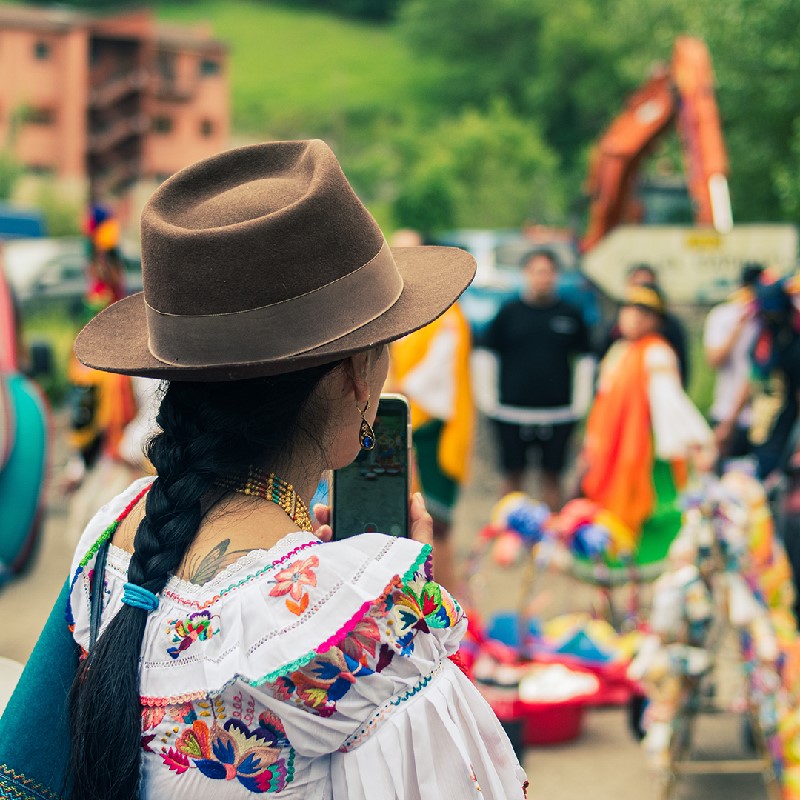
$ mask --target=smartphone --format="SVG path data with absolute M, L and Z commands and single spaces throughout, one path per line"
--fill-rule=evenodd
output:
M 332 479 L 331 516 L 334 540 L 339 540 L 365 532 L 376 532 L 405 537 L 409 533 L 408 509 L 410 486 L 411 428 L 408 402 L 404 396 L 396 394 L 383 394 L 380 399 L 374 425 L 375 445 L 372 450 L 361 450 L 354 461 L 342 469 L 334 470 Z

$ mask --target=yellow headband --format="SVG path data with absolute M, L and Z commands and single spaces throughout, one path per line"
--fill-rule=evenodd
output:
M 664 314 L 665 310 L 664 304 L 661 298 L 657 292 L 651 288 L 644 286 L 633 286 L 627 290 L 623 305 L 630 305 L 640 307 L 654 311 L 659 314 Z

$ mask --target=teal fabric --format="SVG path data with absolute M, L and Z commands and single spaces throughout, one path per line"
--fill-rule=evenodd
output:
M 65 620 L 65 611 L 69 589 L 67 581 L 58 597 L 16 688 L 0 720 L 0 798 L 13 798 L 17 800 L 53 800 L 70 797 L 67 780 L 70 745 L 67 702 L 70 688 L 77 668 L 79 653 Z
M 18 373 L 5 377 L 12 405 L 15 427 L 13 447 L 8 459 L 0 474 L 0 531 L 4 534 L 0 538 L 0 578 L 21 571 L 31 552 L 36 534 L 35 526 L 45 477 L 48 432 L 46 407 L 40 393 L 30 380 Z

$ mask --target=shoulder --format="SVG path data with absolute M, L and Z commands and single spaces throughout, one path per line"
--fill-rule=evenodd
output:
M 97 511 L 84 529 L 72 558 L 70 574 L 74 576 L 81 563 L 92 557 L 96 549 L 103 539 L 108 527 L 125 514 L 128 507 L 136 503 L 146 493 L 153 481 L 153 477 L 148 476 L 134 481 L 128 488 L 101 507 Z
M 705 325 L 723 324 L 738 315 L 738 311 L 737 307 L 734 303 L 728 302 L 724 302 L 712 307 L 706 315 Z
M 577 320 L 583 324 L 583 316 L 579 308 L 571 302 L 560 297 L 557 302 L 553 307 L 554 312 Z
M 141 694 L 147 704 L 187 699 L 217 693 L 236 680 L 255 686 L 272 682 L 299 669 L 350 640 L 369 648 L 368 638 L 377 637 L 387 614 L 399 617 L 392 628 L 402 638 L 403 624 L 410 642 L 421 629 L 453 628 L 464 618 L 461 609 L 432 582 L 430 547 L 410 540 L 378 534 L 365 534 L 339 542 L 322 543 L 310 533 L 291 534 L 270 551 L 254 551 L 200 587 L 173 577 L 161 593 L 159 608 L 150 615 L 142 651 Z M 112 551 L 107 572 L 105 625 L 120 608 L 126 569 L 119 551 Z M 74 637 L 83 647 L 88 641 L 88 584 L 73 587 Z
M 503 302 L 500 307 L 496 316 L 497 319 L 503 319 L 517 315 L 526 311 L 528 307 L 520 297 L 513 297 Z
M 668 343 L 660 338 L 655 338 L 652 342 L 647 345 L 644 353 L 645 363 L 647 367 L 650 371 L 669 369 L 677 369 L 677 359 L 674 351 Z
M 732 305 L 729 303 L 722 303 L 711 308 L 706 315 L 703 325 L 705 338 L 713 337 L 718 331 L 723 330 L 730 326 L 733 317 L 732 312 Z

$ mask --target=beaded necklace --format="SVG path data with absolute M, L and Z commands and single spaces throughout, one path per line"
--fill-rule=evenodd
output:
M 279 506 L 295 523 L 298 527 L 305 531 L 312 531 L 313 527 L 311 518 L 307 507 L 291 485 L 273 473 L 266 474 L 251 466 L 246 477 L 227 477 L 219 479 L 217 483 L 222 487 L 241 494 L 260 497 Z

